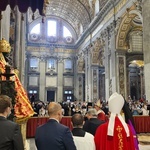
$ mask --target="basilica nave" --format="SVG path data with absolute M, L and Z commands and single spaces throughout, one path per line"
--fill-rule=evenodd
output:
M 29 0 L 25 3 L 20 1 L 16 2 L 2 0 L 0 3 L 0 10 L 1 14 L 0 19 L 0 39 L 3 38 L 10 43 L 11 48 L 11 52 L 7 54 L 3 53 L 5 59 L 10 66 L 17 72 L 19 79 L 27 93 L 29 100 L 33 97 L 35 101 L 51 102 L 52 101 L 61 102 L 63 101 L 72 102 L 76 101 L 93 103 L 100 99 L 106 103 L 112 93 L 117 92 L 123 95 L 126 100 L 131 100 L 136 101 L 142 99 L 150 103 L 150 86 L 149 82 L 150 66 L 150 44 L 150 31 L 149 33 L 150 25 L 150 8 L 149 10 L 150 0 L 36 0 L 35 4 Z

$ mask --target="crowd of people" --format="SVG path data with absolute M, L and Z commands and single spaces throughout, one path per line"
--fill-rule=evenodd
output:
M 125 101 L 123 97 L 119 94 L 115 92 L 110 97 L 107 103 L 99 100 L 94 103 L 95 104 L 76 101 L 73 103 L 68 103 L 66 102 L 62 103 L 54 102 L 46 103 L 42 102 L 32 103 L 32 106 L 35 111 L 37 116 L 49 116 L 49 121 L 41 126 L 37 127 L 35 137 L 35 143 L 38 150 L 50 150 L 48 149 L 57 150 L 126 150 L 130 147 L 130 150 L 139 150 L 138 144 L 138 140 L 135 129 L 134 125 L 134 121 L 132 116 L 135 115 L 135 109 L 139 115 L 140 114 L 149 115 L 147 108 L 147 102 L 141 100 L 136 102 L 131 100 Z M 11 112 L 12 105 L 11 102 L 11 98 L 5 95 L 0 95 L 0 145 L 0 150 L 4 150 L 8 149 L 15 150 L 23 150 L 24 148 L 21 132 L 18 124 L 11 121 L 7 119 Z M 72 115 L 71 120 L 73 128 L 71 131 L 69 127 L 60 124 L 63 115 Z
M 104 120 L 105 120 L 105 115 L 102 114 L 104 114 L 108 115 L 109 111 L 108 106 L 108 102 L 98 100 L 98 101 L 91 103 L 93 102 L 82 102 L 77 100 L 73 102 L 61 102 L 60 104 L 62 107 L 63 115 L 66 116 L 73 116 L 73 114 L 78 113 L 82 113 L 80 114 L 85 115 L 87 113 L 88 109 L 94 106 L 96 110 L 102 115 L 100 116 L 99 114 L 99 119 Z M 142 99 L 138 100 L 127 99 L 129 100 L 126 101 L 129 107 L 129 108 L 133 115 L 149 115 L 149 110 L 147 108 L 148 105 L 148 101 Z M 36 112 L 35 116 L 39 116 L 41 117 L 48 116 L 48 109 L 47 109 L 49 102 L 38 101 L 34 101 L 33 103 L 32 101 L 32 106 L 35 112 Z M 99 112 L 104 112 L 102 113 Z

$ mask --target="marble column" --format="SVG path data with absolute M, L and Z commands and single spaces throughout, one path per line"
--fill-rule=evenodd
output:
M 10 27 L 10 8 L 11 7 L 7 6 L 6 10 L 2 12 L 1 11 L 2 19 L 0 22 L 1 25 L 0 30 L 0 41 L 3 37 L 4 38 L 8 41 L 9 41 L 9 37 Z
M 150 29 L 150 7 L 149 9 L 150 5 L 150 0 L 143 0 L 143 7 L 142 9 L 143 13 L 142 11 L 143 19 L 143 44 L 144 60 L 144 67 L 145 83 L 145 92 L 146 98 L 150 103 L 150 82 L 149 84 L 150 76 L 150 31 L 149 33 Z
M 45 76 L 46 66 L 45 59 L 43 58 L 41 58 L 39 65 L 39 70 L 40 68 L 39 73 L 40 71 L 39 82 L 39 86 L 40 84 L 39 89 L 39 99 L 43 101 L 45 100 L 45 91 L 46 81 Z
M 116 64 L 117 80 L 117 92 L 121 94 L 121 95 L 125 97 L 126 100 L 127 96 L 127 82 L 126 69 L 127 71 L 126 66 L 126 60 L 125 51 L 123 50 L 121 51 L 117 51 L 116 58 Z
M 110 95 L 109 90 L 110 92 L 110 85 L 109 87 L 110 83 L 110 55 L 109 44 L 110 40 L 109 42 L 110 38 L 108 37 L 108 33 L 106 30 L 105 41 L 105 49 L 104 53 L 105 59 L 105 65 L 104 63 L 105 69 L 105 95 L 106 101 L 107 101 Z
M 59 58 L 58 61 L 58 69 L 57 84 L 57 97 L 56 101 L 58 102 L 62 102 L 63 101 L 62 97 L 63 99 L 63 73 L 64 67 L 63 58 Z
M 87 101 L 88 103 L 89 99 L 89 93 L 88 80 L 88 72 L 89 68 L 88 63 L 88 48 L 84 51 L 85 59 L 85 101 Z
M 25 35 L 26 32 L 25 19 L 25 17 L 23 21 L 21 18 L 20 23 L 20 28 L 22 32 L 21 33 L 20 38 L 20 42 L 19 57 L 19 65 L 20 63 L 19 68 L 20 72 L 19 77 L 22 84 L 24 85 L 25 81 L 25 61 L 26 57 L 25 53 L 26 53 L 25 45 L 26 33 Z
M 92 94 L 91 96 L 91 92 L 92 86 L 91 88 L 92 85 L 91 80 L 92 82 L 91 77 L 91 70 L 92 72 L 91 67 L 91 51 L 90 53 L 91 46 L 89 46 L 89 48 L 88 46 L 84 52 L 85 56 L 85 101 L 90 102 L 93 100 L 91 98 Z
M 15 24 L 17 25 L 15 26 L 15 33 L 16 35 L 15 36 L 16 36 L 14 43 L 15 44 L 15 49 L 14 49 L 14 66 L 17 67 L 17 69 L 19 69 L 19 71 L 22 71 L 20 70 L 20 64 L 21 64 L 22 58 L 20 58 L 21 57 L 21 48 L 20 45 L 22 41 L 20 41 L 20 38 L 21 38 L 21 33 L 23 34 L 23 31 L 21 30 L 21 15 L 19 11 L 18 8 L 15 9 Z M 19 31 L 22 31 L 22 32 Z
M 112 88 L 111 86 L 110 97 L 111 95 L 111 94 L 117 91 L 117 78 L 116 65 L 117 67 L 116 60 L 116 46 L 115 42 L 116 44 L 115 29 L 113 25 L 111 27 L 111 31 L 110 46 L 111 49 L 110 54 L 110 78 L 111 84 Z
M 93 66 L 92 68 L 91 83 L 92 84 L 91 87 L 92 87 L 91 90 L 91 98 L 93 101 L 97 101 L 100 97 L 99 96 L 98 90 L 99 92 L 99 66 Z
M 127 74 L 126 72 L 127 78 L 127 95 L 128 97 L 127 98 L 131 96 L 130 89 L 131 91 L 130 87 L 131 89 L 130 84 L 130 68 L 128 66 L 127 70 Z
M 140 98 L 144 98 L 143 97 L 145 93 L 144 86 L 144 76 L 143 67 L 138 68 L 140 69 L 140 79 L 141 85 L 140 90 L 141 88 L 140 92 L 141 90 L 141 94 Z
M 77 96 L 75 96 L 77 100 L 79 100 L 84 101 L 85 100 L 83 96 L 84 96 L 84 90 L 83 92 L 84 87 L 82 86 L 85 86 L 83 82 L 83 74 L 79 73 L 81 74 L 78 74 L 76 81 L 76 94 L 75 95 Z
M 88 75 L 87 79 L 88 81 L 88 102 L 92 102 L 93 101 L 92 96 L 92 73 L 91 60 L 91 52 L 89 48 L 88 57 L 88 73 L 87 71 Z

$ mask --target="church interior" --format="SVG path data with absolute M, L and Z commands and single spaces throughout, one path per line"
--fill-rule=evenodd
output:
M 20 122 L 26 143 L 26 150 L 34 150 L 33 137 L 26 140 L 26 132 L 27 122 L 33 113 L 29 105 L 30 102 L 40 101 L 45 103 L 54 101 L 59 103 L 66 102 L 73 102 L 78 101 L 81 103 L 94 103 L 99 99 L 106 104 L 110 96 L 115 92 L 119 93 L 128 101 L 143 101 L 150 106 L 150 83 L 148 82 L 150 78 L 150 30 L 150 1 L 148 0 L 33 0 L 29 0 L 25 1 L 21 0 L 14 1 L 10 0 L 0 0 L 0 7 L 0 60 L 10 67 L 9 74 L 14 73 L 18 78 L 9 76 L 11 80 L 16 82 L 23 96 L 25 95 L 26 104 L 31 112 L 24 120 Z M 141 150 L 150 150 L 150 130 L 149 129 L 139 134 Z M 7 69 L 4 69 L 0 62 L 0 72 L 8 74 Z M 11 45 L 6 51 L 6 43 Z M 150 117 L 147 115 L 148 122 L 150 126 Z M 142 144 L 142 141 L 145 141 L 149 144 Z M 22 87 L 25 90 L 21 91 Z

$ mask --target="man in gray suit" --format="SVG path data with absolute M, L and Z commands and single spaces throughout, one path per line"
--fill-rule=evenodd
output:
M 76 149 L 71 132 L 69 128 L 59 123 L 62 118 L 62 109 L 61 105 L 55 102 L 51 102 L 48 107 L 48 111 L 50 119 L 49 120 L 47 123 L 37 128 L 36 132 L 35 139 L 36 146 L 38 150 L 76 150 Z
M 11 102 L 11 98 L 7 97 L 9 96 L 4 95 L 0 95 L 0 150 L 24 150 L 23 142 L 21 132 L 18 124 L 15 123 L 9 120 L 7 120 L 7 117 L 10 115 L 12 106 Z

